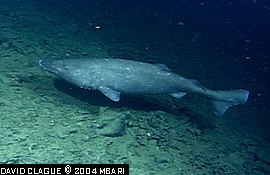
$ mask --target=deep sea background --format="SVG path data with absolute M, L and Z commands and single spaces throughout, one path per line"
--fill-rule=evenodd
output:
M 270 49 L 270 0 L 219 0 L 215 1 L 199 0 L 136 0 L 132 1 L 122 0 L 49 0 L 45 1 L 31 0 L 0 0 L 0 134 L 0 163 L 130 163 L 130 174 L 227 174 L 270 174 L 270 128 L 270 83 L 269 79 Z M 246 89 L 250 91 L 250 97 L 245 105 L 232 107 L 221 119 L 214 115 L 207 100 L 190 94 L 180 100 L 162 96 L 147 97 L 123 97 L 119 103 L 112 102 L 98 92 L 84 90 L 50 76 L 41 70 L 38 64 L 38 60 L 46 57 L 95 58 L 123 58 L 145 62 L 165 64 L 175 72 L 186 77 L 197 79 L 205 86 L 214 89 Z

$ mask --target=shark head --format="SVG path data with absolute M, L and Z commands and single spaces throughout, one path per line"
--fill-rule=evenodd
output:
M 60 60 L 45 59 L 43 60 L 39 60 L 39 67 L 40 65 L 42 69 L 46 71 L 55 75 L 58 75 L 66 72 L 68 68 L 65 63 Z
M 45 60 L 39 60 L 39 62 L 38 62 L 40 67 L 44 70 L 51 73 L 55 75 L 58 75 L 59 73 L 58 69 L 57 71 L 57 65 L 53 62 L 55 61 L 47 59 Z
M 78 74 L 75 72 L 78 72 L 78 68 L 79 66 L 73 64 L 73 60 L 68 60 L 46 59 L 42 59 L 38 61 L 40 67 L 47 72 L 48 72 L 55 76 L 63 79 L 79 86 L 81 85 L 79 81 L 77 84 L 78 78 Z

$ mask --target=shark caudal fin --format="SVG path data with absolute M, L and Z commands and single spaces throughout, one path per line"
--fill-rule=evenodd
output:
M 244 104 L 247 100 L 249 95 L 249 91 L 245 90 L 229 90 L 227 91 L 217 91 L 217 93 L 221 95 L 218 96 L 224 97 L 224 100 L 220 100 L 212 99 L 211 101 L 215 109 L 215 111 L 216 115 L 221 116 L 231 107 L 235 105 Z

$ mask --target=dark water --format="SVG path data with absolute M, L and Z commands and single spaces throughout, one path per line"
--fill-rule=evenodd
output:
M 88 159 L 80 154 L 84 148 L 78 148 L 77 152 L 73 150 L 80 142 L 66 144 L 62 151 L 67 151 L 67 159 L 57 156 L 52 160 L 54 142 L 48 142 L 46 151 L 41 154 L 44 158 L 39 157 L 37 153 L 23 152 L 18 159 L 7 146 L 9 143 L 6 138 L 10 134 L 4 134 L 1 139 L 8 143 L 0 146 L 0 163 L 121 163 L 125 162 L 130 164 L 132 174 L 160 174 L 270 174 L 269 136 L 270 94 L 269 68 L 270 60 L 270 1 L 264 0 L 211 1 L 195 0 L 147 0 L 130 1 L 124 0 L 54 0 L 44 1 L 0 0 L 0 70 L 2 83 L 0 92 L 3 96 L 0 102 L 1 113 L 3 122 L 1 130 L 7 133 L 16 130 L 14 140 L 18 139 L 16 135 L 21 130 L 11 127 L 12 122 L 22 122 L 30 118 L 24 112 L 35 108 L 36 118 L 25 126 L 26 133 L 30 132 L 32 125 L 41 126 L 39 119 L 45 116 L 46 110 L 41 107 L 48 105 L 47 109 L 55 114 L 47 114 L 56 120 L 63 115 L 68 116 L 57 123 L 68 123 L 82 113 L 65 113 L 64 111 L 88 110 L 90 116 L 110 115 L 106 110 L 116 110 L 117 115 L 127 112 L 131 124 L 126 127 L 126 135 L 115 138 L 103 138 L 104 142 L 118 143 L 111 147 L 107 145 L 102 150 L 95 153 L 98 159 Z M 179 102 L 167 98 L 159 100 L 140 97 L 126 97 L 118 104 L 110 102 L 99 93 L 90 94 L 86 91 L 57 80 L 55 82 L 38 68 L 37 61 L 41 58 L 53 56 L 82 58 L 85 57 L 103 57 L 124 58 L 146 62 L 165 64 L 175 72 L 185 76 L 199 80 L 203 85 L 215 89 L 246 89 L 250 91 L 250 97 L 245 105 L 233 108 L 225 114 L 224 118 L 213 119 L 214 115 L 208 114 L 207 110 L 196 106 L 198 101 L 205 104 L 204 100 L 188 97 Z M 137 147 L 127 146 L 127 156 L 118 152 L 122 159 L 111 153 L 129 142 L 128 137 L 143 141 L 139 143 L 131 143 Z M 192 131 L 192 137 L 187 137 L 184 142 L 178 140 L 181 129 L 186 132 Z M 89 122 L 83 123 L 87 126 L 76 134 L 81 137 L 89 134 Z M 25 144 L 10 141 L 16 150 L 24 149 Z M 161 134 L 151 139 L 142 136 L 155 131 Z M 41 131 L 39 137 L 49 141 L 51 136 Z M 199 139 L 197 145 L 208 145 L 205 149 L 197 148 L 194 140 Z M 92 148 L 97 150 L 103 146 L 94 143 Z M 24 115 L 11 122 L 5 119 Z M 177 156 L 160 159 L 167 154 L 172 154 Z M 208 150 L 214 150 L 213 154 L 207 158 Z M 220 126 L 211 126 L 217 119 Z M 33 138 L 29 143 L 42 142 Z M 187 120 L 188 125 L 181 124 L 182 119 Z M 179 120 L 177 127 L 167 124 L 174 123 Z M 62 147 L 64 142 L 54 138 Z M 225 140 L 229 138 L 236 142 L 229 143 Z M 158 155 L 153 149 L 163 150 Z M 172 139 L 179 141 L 172 145 Z M 158 116 L 156 120 L 151 115 Z M 145 118 L 145 124 L 140 120 Z M 192 145 L 189 150 L 186 145 Z M 166 113 L 159 114 L 160 110 Z M 88 137 L 96 139 L 93 135 Z M 19 101 L 18 94 L 22 97 Z M 91 144 L 85 141 L 85 145 Z

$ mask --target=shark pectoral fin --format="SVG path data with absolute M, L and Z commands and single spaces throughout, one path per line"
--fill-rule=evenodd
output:
M 97 89 L 101 92 L 107 97 L 113 101 L 118 102 L 120 99 L 120 92 L 113 90 L 105 86 L 101 86 Z
M 187 94 L 184 92 L 178 92 L 176 93 L 171 93 L 170 95 L 175 98 L 180 98 L 184 96 L 185 95 Z
M 228 109 L 232 106 L 234 105 L 238 105 L 236 103 L 228 102 L 221 101 L 211 100 L 212 103 L 215 109 L 215 114 L 219 116 L 222 116 L 227 110 Z

